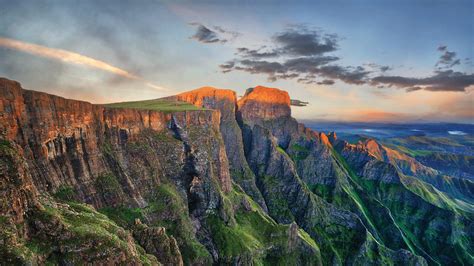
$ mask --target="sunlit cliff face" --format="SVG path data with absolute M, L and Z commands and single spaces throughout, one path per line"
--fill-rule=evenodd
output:
M 271 119 L 281 117 L 287 117 L 291 115 L 290 98 L 287 92 L 275 88 L 271 88 L 260 86 L 248 89 L 244 96 L 238 101 L 238 108 L 243 117 L 247 119 L 253 118 L 266 119 Z

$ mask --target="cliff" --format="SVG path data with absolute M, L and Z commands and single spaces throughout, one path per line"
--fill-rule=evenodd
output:
M 266 213 L 237 187 L 233 187 L 230 177 L 229 165 L 220 127 L 221 112 L 217 110 L 159 111 L 105 107 L 22 89 L 17 82 L 2 79 L 0 83 L 0 129 L 5 145 L 12 146 L 18 157 L 25 162 L 21 169 L 28 173 L 27 188 L 44 198 L 39 204 L 54 212 L 55 222 L 50 226 L 46 219 L 40 230 L 33 228 L 29 234 L 18 234 L 16 245 L 1 244 L 3 260 L 29 262 L 76 263 L 82 261 L 103 263 L 103 258 L 110 263 L 156 264 L 165 263 L 207 264 L 211 262 L 256 261 L 267 259 L 277 260 L 286 259 L 282 254 L 291 255 L 294 261 L 318 262 L 319 251 L 315 243 L 299 233 L 295 236 L 290 227 L 277 225 Z M 1 190 L 6 199 L 17 201 L 13 213 L 6 205 L 1 214 L 8 221 L 31 224 L 44 212 L 28 206 L 36 204 L 35 197 L 21 194 L 22 188 L 12 190 L 6 186 Z M 121 235 L 98 235 L 90 240 L 100 243 L 108 238 L 124 239 L 109 245 L 100 245 L 95 247 L 81 237 L 75 244 L 56 240 L 64 234 L 74 238 L 83 232 L 70 233 L 54 227 L 55 223 L 63 224 L 65 228 L 89 229 L 78 226 L 86 215 L 96 224 L 84 223 L 94 229 L 117 232 Z M 3 183 L 16 178 L 12 173 L 19 170 L 5 170 L 2 175 Z M 29 243 L 44 241 L 45 247 L 31 249 Z M 70 212 L 77 213 L 77 220 L 70 220 Z M 103 257 L 96 257 L 91 253 L 93 248 Z M 265 226 L 266 231 L 255 231 L 257 226 Z M 28 214 L 29 220 L 18 214 Z M 256 240 L 248 242 L 249 235 Z M 83 207 L 80 203 L 90 204 Z
M 439 173 L 412 158 L 371 141 L 352 145 L 338 139 L 335 133 L 326 134 L 309 129 L 291 117 L 290 98 L 286 91 L 259 86 L 248 90 L 240 100 L 233 91 L 206 87 L 162 99 L 102 106 L 22 89 L 18 82 L 0 79 L 0 122 L 2 162 L 0 166 L 0 192 L 3 200 L 1 212 L 2 241 L 0 245 L 0 255 L 4 261 L 23 263 L 97 263 L 197 265 L 218 264 L 250 265 L 271 263 L 291 265 L 368 264 L 472 264 L 472 211 L 469 199 L 471 186 L 465 182 L 434 182 Z
M 271 88 L 260 86 L 248 89 L 243 97 L 238 102 L 239 113 L 244 120 L 251 121 L 255 119 L 273 119 L 281 117 L 288 117 L 291 115 L 290 98 L 287 92 L 275 88 Z

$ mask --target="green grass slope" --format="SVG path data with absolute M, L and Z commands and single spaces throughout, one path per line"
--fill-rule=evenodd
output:
M 204 109 L 193 105 L 189 103 L 174 100 L 166 99 L 154 99 L 152 100 L 136 101 L 126 102 L 122 102 L 106 104 L 103 106 L 110 108 L 125 108 L 145 110 L 149 110 L 167 112 L 190 111 L 200 110 L 204 110 Z

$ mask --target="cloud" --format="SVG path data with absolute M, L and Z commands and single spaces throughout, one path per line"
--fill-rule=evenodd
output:
M 337 43 L 338 37 L 334 34 L 325 34 L 319 31 L 309 29 L 303 26 L 294 26 L 273 36 L 274 43 L 279 46 L 280 53 L 296 56 L 311 56 L 320 55 L 337 50 Z
M 303 107 L 308 105 L 310 103 L 308 102 L 303 101 L 296 99 L 291 99 L 290 101 L 290 105 L 294 106 Z
M 333 85 L 335 82 L 333 80 L 327 79 L 325 79 L 319 82 L 316 83 L 319 85 Z
M 389 65 L 373 63 L 366 63 L 360 66 L 346 66 L 339 63 L 341 59 L 331 53 L 337 50 L 339 37 L 335 34 L 329 34 L 322 31 L 310 29 L 306 26 L 296 25 L 275 34 L 270 38 L 271 43 L 270 48 L 263 46 L 257 49 L 238 47 L 233 60 L 219 66 L 224 74 L 233 71 L 243 71 L 252 74 L 262 74 L 267 76 L 268 81 L 272 82 L 282 79 L 294 79 L 301 84 L 333 85 L 338 80 L 347 84 L 356 85 L 369 84 L 380 89 L 388 87 L 402 88 L 409 92 L 420 90 L 433 91 L 464 91 L 468 86 L 473 85 L 473 74 L 459 72 L 451 69 L 452 67 L 461 64 L 455 52 L 449 51 L 446 45 L 439 46 L 437 49 L 441 54 L 432 75 L 427 77 L 407 77 L 385 74 L 394 68 Z
M 202 43 L 210 44 L 213 43 L 225 43 L 232 39 L 239 37 L 240 33 L 233 31 L 226 30 L 219 26 L 214 26 L 212 30 L 200 23 L 195 22 L 189 24 L 197 27 L 196 31 L 194 35 L 189 38 L 194 39 Z
M 278 54 L 275 50 L 271 51 L 262 52 L 261 49 L 265 48 L 263 47 L 259 49 L 251 49 L 243 47 L 239 48 L 237 48 L 237 54 L 238 54 L 243 57 L 248 58 L 255 58 L 253 59 L 264 58 L 274 57 L 278 56 Z
M 213 28 L 217 31 L 222 34 L 231 36 L 232 38 L 236 38 L 241 35 L 239 32 L 228 30 L 223 28 L 219 26 L 214 26 Z
M 413 78 L 398 76 L 379 76 L 372 79 L 373 84 L 384 84 L 398 88 L 405 88 L 408 92 L 417 90 L 440 91 L 465 91 L 467 87 L 474 84 L 474 74 L 469 74 L 460 72 L 456 72 L 452 70 L 448 70 L 444 71 L 435 71 L 435 74 L 429 77 L 423 78 Z
M 388 87 L 402 88 L 409 92 L 421 90 L 432 91 L 448 91 L 461 92 L 465 91 L 469 86 L 474 85 L 474 74 L 465 73 L 453 70 L 450 68 L 460 64 L 460 59 L 457 59 L 457 56 L 455 52 L 449 51 L 447 45 L 441 45 L 436 49 L 443 54 L 441 54 L 438 61 L 435 66 L 436 68 L 434 72 L 431 76 L 421 78 L 397 76 L 378 76 L 371 79 L 371 84 L 380 86 L 380 84 L 390 86 Z
M 386 65 L 381 65 L 374 63 L 365 63 L 367 64 L 362 64 L 367 67 L 371 70 L 377 71 L 381 73 L 384 73 L 388 71 L 393 69 L 393 67 Z
M 222 40 L 218 38 L 216 32 L 213 31 L 203 25 L 199 24 L 198 26 L 197 24 L 197 28 L 196 32 L 191 38 L 203 43 L 209 43 L 226 42 L 227 40 L 222 39 Z
M 223 73 L 226 73 L 232 71 L 232 69 L 235 65 L 235 62 L 233 61 L 229 61 L 223 64 L 219 65 L 219 67 Z
M 314 73 L 318 72 L 318 67 L 329 63 L 332 62 L 339 60 L 339 58 L 334 56 L 318 56 L 316 57 L 302 57 L 294 58 L 290 59 L 285 62 L 285 66 L 291 71 L 294 71 L 302 73 L 308 72 L 309 73 Z
M 336 62 L 341 58 L 327 54 L 338 49 L 338 35 L 325 33 L 320 30 L 315 30 L 299 25 L 295 25 L 273 35 L 273 37 L 269 40 L 273 43 L 270 49 L 265 46 L 255 49 L 244 47 L 237 48 L 236 54 L 237 58 L 219 66 L 224 74 L 235 70 L 247 72 L 253 74 L 262 74 L 267 75 L 269 81 L 275 81 L 281 79 L 297 79 L 297 82 L 308 84 L 331 85 L 335 83 L 335 79 L 343 81 L 350 84 L 362 84 L 366 82 L 370 72 L 361 66 L 354 67 L 337 65 Z M 384 67 L 380 66 L 385 72 L 389 67 Z M 316 79 L 321 77 L 323 81 Z
M 361 66 L 355 67 L 344 67 L 337 65 L 330 65 L 319 68 L 317 73 L 321 76 L 326 77 L 333 79 L 338 79 L 345 82 L 345 83 L 359 85 L 366 83 L 368 75 L 370 72 L 366 70 Z
M 441 45 L 443 46 L 439 46 L 437 50 L 441 52 L 443 52 L 442 53 L 438 61 L 435 66 L 439 68 L 439 69 L 446 68 L 450 68 L 456 65 L 460 65 L 460 59 L 456 59 L 457 54 L 455 52 L 449 51 L 445 45 Z
M 327 79 L 337 79 L 345 82 L 349 84 L 354 84 L 358 85 L 366 83 L 368 76 L 371 72 L 360 66 L 356 67 L 346 67 L 338 65 L 330 65 L 326 63 L 337 59 L 329 57 L 325 58 L 300 58 L 290 59 L 282 63 L 274 61 L 256 60 L 246 59 L 238 61 L 238 64 L 224 64 L 219 66 L 225 74 L 233 70 L 238 70 L 248 72 L 252 74 L 266 74 L 269 81 L 275 81 L 279 79 L 299 78 L 301 74 L 305 76 L 297 80 L 298 82 L 306 84 L 317 83 L 316 77 L 321 77 Z M 329 86 L 329 81 L 324 84 Z
M 279 62 L 259 61 L 245 59 L 240 61 L 239 62 L 241 66 L 235 66 L 234 69 L 240 70 L 248 72 L 252 74 L 267 74 L 271 76 L 275 75 L 277 73 L 286 73 L 287 71 L 286 67 L 280 63 Z
M 140 80 L 144 81 L 146 86 L 154 89 L 163 90 L 164 88 L 153 84 L 134 74 L 120 68 L 114 66 L 102 61 L 76 53 L 60 49 L 51 48 L 44 46 L 29 43 L 7 38 L 0 37 L 0 47 L 2 47 L 27 53 L 38 56 L 76 65 L 80 65 L 105 71 L 119 76 L 125 78 L 133 80 Z

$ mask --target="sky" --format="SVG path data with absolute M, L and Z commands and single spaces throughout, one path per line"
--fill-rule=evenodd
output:
M 358 0 L 354 1 L 129 1 L 21 1 L 0 0 L 0 76 L 19 81 L 24 88 L 56 94 L 64 97 L 102 103 L 158 98 L 205 86 L 232 89 L 242 96 L 247 88 L 260 85 L 287 90 L 292 98 L 310 102 L 306 107 L 292 107 L 293 116 L 302 119 L 376 122 L 410 122 L 417 121 L 474 123 L 474 1 L 423 0 L 413 1 Z

